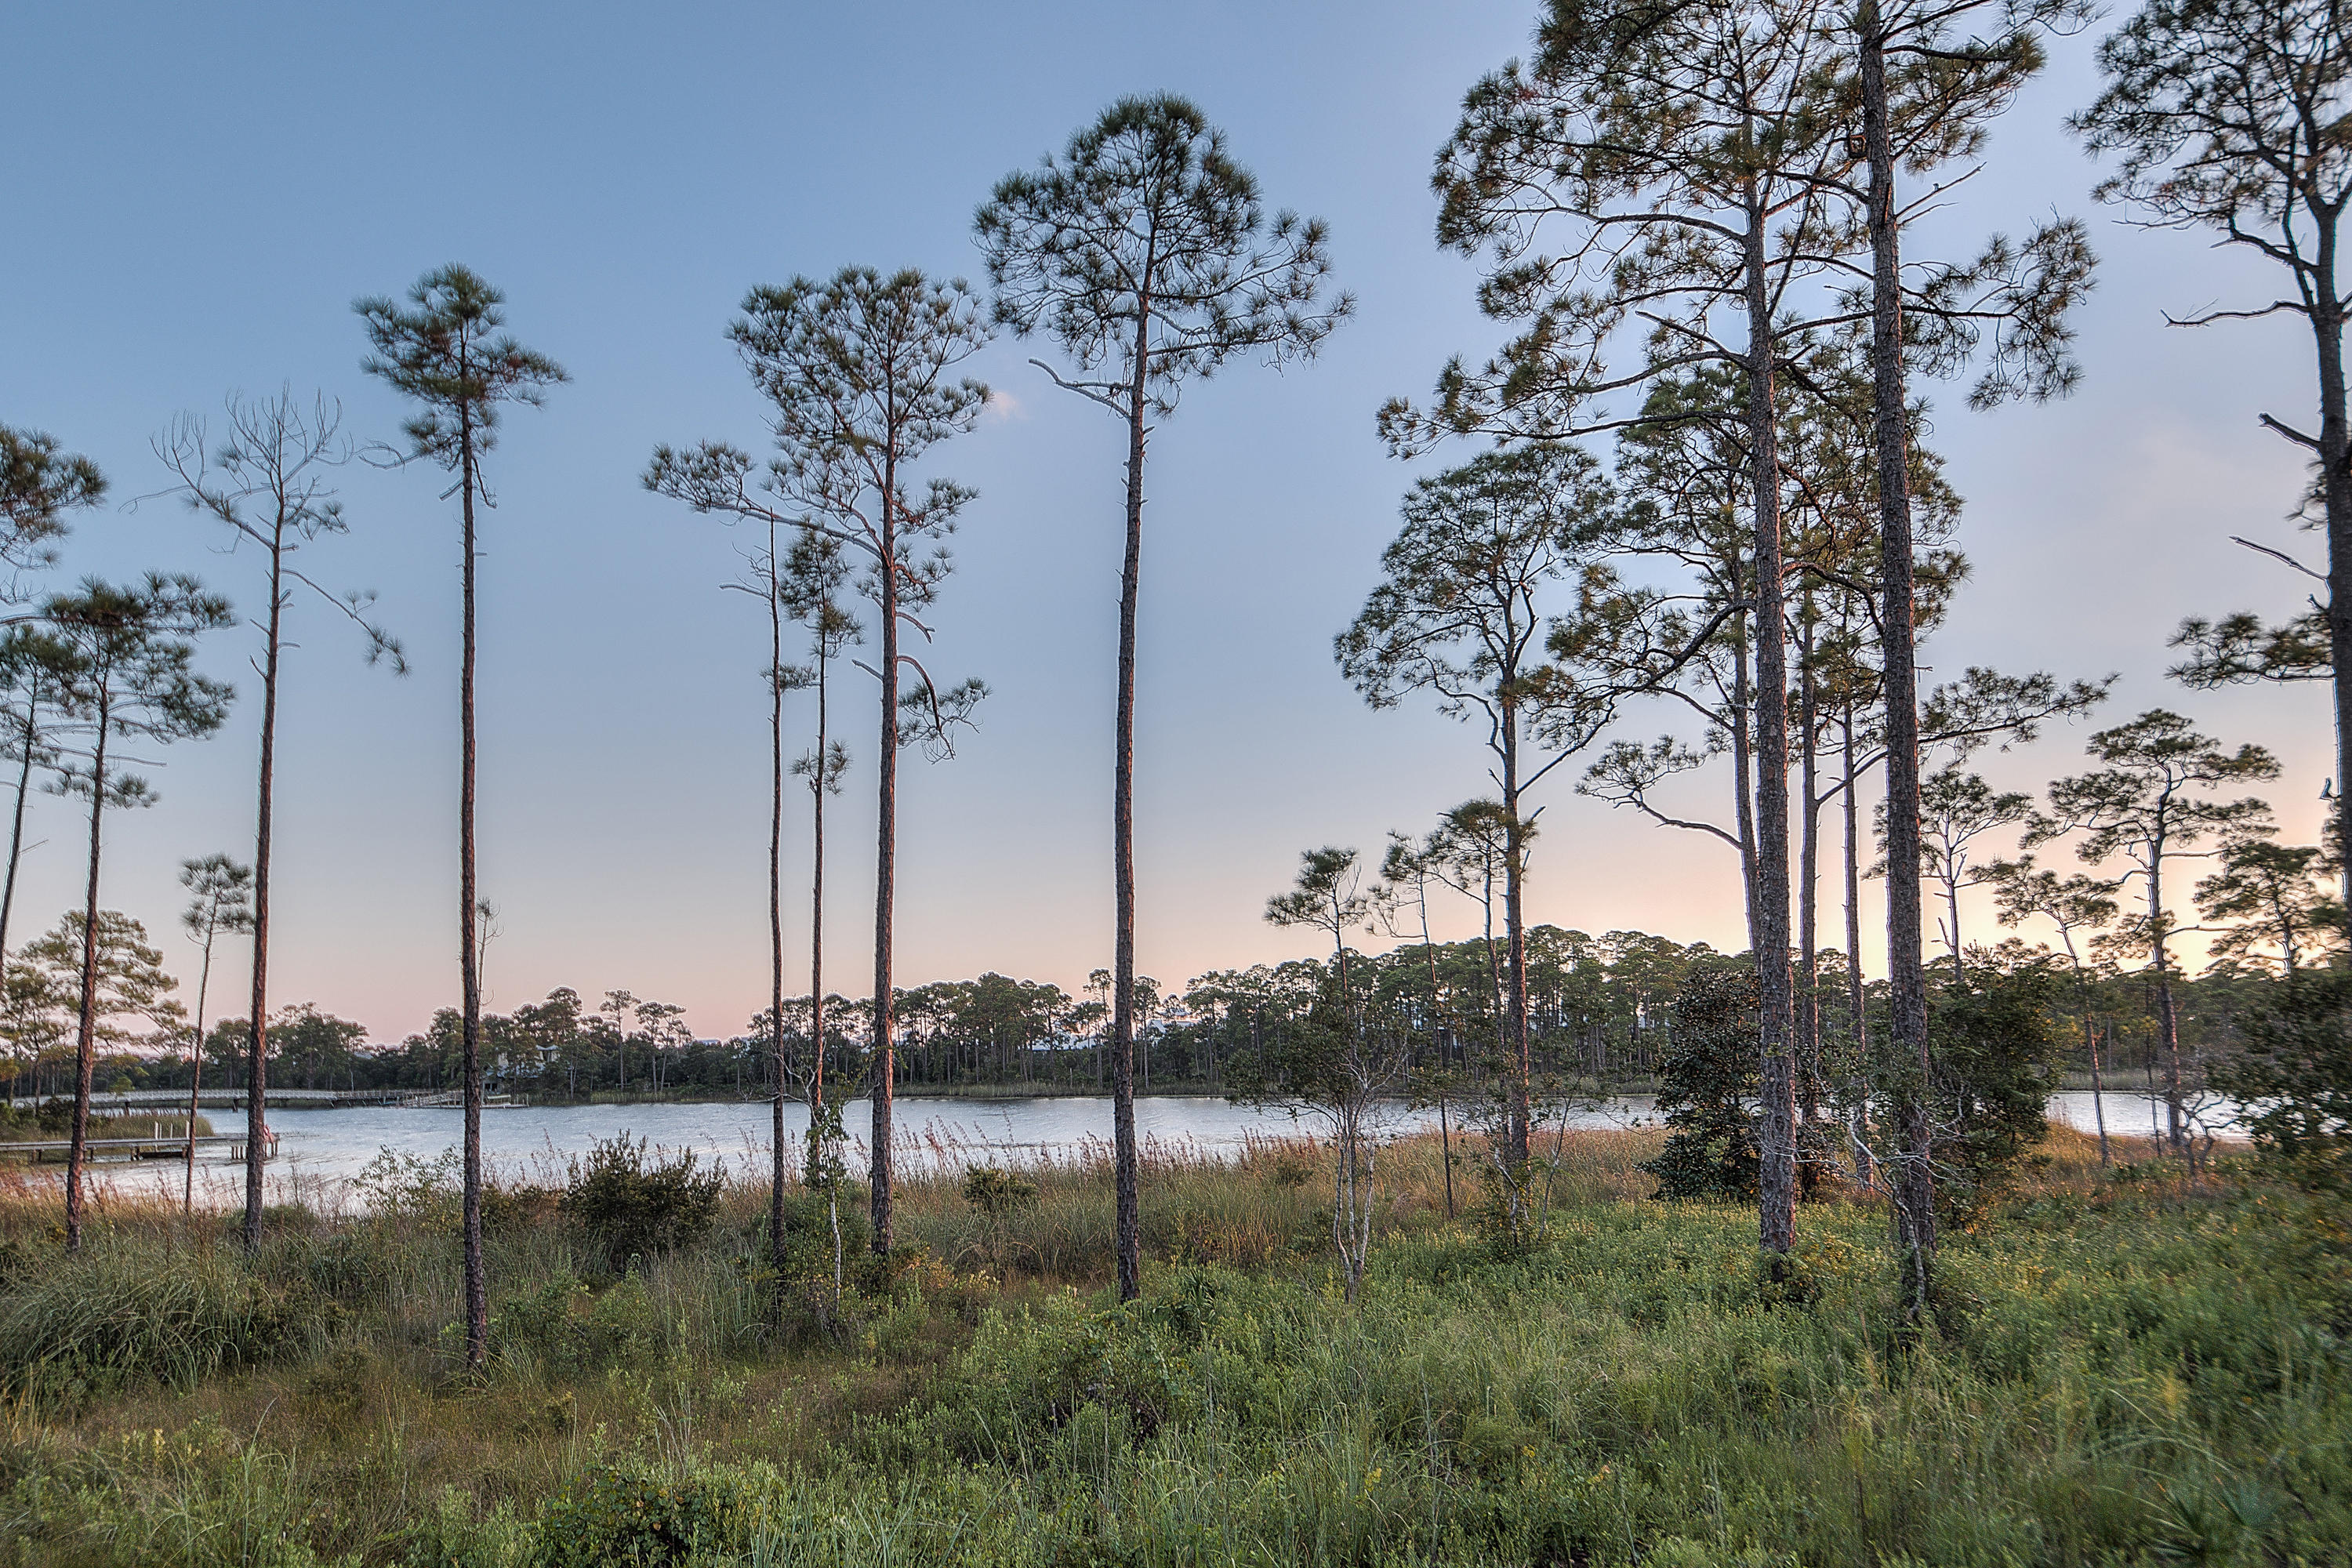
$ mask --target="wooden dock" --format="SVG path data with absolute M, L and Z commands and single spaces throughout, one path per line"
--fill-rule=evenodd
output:
M 190 1142 L 185 1134 L 130 1138 L 87 1138 L 83 1145 L 85 1159 L 177 1160 L 185 1158 Z M 71 1146 L 69 1138 L 21 1142 L 0 1142 L 0 1157 L 19 1156 L 37 1163 L 50 1158 L 60 1161 L 69 1158 Z M 243 1133 L 199 1135 L 192 1141 L 198 1151 L 226 1150 L 228 1163 L 241 1163 L 247 1158 L 247 1137 Z M 263 1159 L 277 1158 L 278 1140 L 275 1133 L 267 1133 Z

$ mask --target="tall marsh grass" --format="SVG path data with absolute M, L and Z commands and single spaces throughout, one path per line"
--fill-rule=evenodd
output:
M 1267 1140 L 1225 1159 L 1161 1147 L 1148 1168 L 1146 1295 L 1121 1307 L 1108 1294 L 1109 1173 L 1092 1152 L 1034 1169 L 1034 1204 L 970 1202 L 952 1148 L 900 1194 L 901 1259 L 859 1266 L 838 1303 L 764 1252 L 765 1194 L 723 1191 L 709 1236 L 611 1279 L 588 1238 L 518 1198 L 490 1238 L 497 1354 L 487 1375 L 467 1376 L 457 1357 L 456 1239 L 432 1206 L 284 1223 L 259 1258 L 164 1213 L 110 1212 L 83 1259 L 59 1263 L 37 1208 L 0 1203 L 0 1365 L 10 1370 L 0 1468 L 0 1562 L 393 1564 L 1464 1563 L 1864 1568 L 1906 1564 L 2337 1563 L 2352 1552 L 2352 1209 L 2270 1185 L 2251 1167 L 2198 1183 L 2151 1159 L 2101 1172 L 2089 1140 L 2056 1131 L 2005 1202 L 1946 1250 L 1955 1307 L 1940 1335 L 1907 1349 L 1886 1332 L 1891 1272 L 1884 1211 L 1864 1193 L 1807 1206 L 1798 1268 L 1759 1271 L 1751 1212 L 1646 1200 L 1648 1133 L 1571 1134 L 1541 1185 L 1549 1223 L 1532 1246 L 1496 1246 L 1465 1215 L 1450 1224 L 1433 1139 L 1383 1150 L 1381 1233 L 1360 1302 L 1343 1305 L 1328 1245 L 1328 1161 L 1309 1144 Z

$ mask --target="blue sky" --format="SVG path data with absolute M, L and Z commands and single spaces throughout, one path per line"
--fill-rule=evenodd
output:
M 1197 99 L 1276 204 L 1323 216 L 1359 311 L 1314 364 L 1231 372 L 1193 389 L 1153 441 L 1139 694 L 1141 966 L 1165 981 L 1307 948 L 1257 917 L 1308 845 L 1379 841 L 1484 788 L 1475 738 L 1427 711 L 1369 713 L 1335 673 L 1328 641 L 1360 605 L 1414 467 L 1382 454 L 1371 411 L 1390 393 L 1422 394 L 1446 354 L 1495 341 L 1471 304 L 1472 265 L 1433 249 L 1426 172 L 1466 86 L 1522 47 L 1532 8 L 1500 4 L 1064 5 L 194 6 L 36 4 L 16 16 L 0 134 L 12 152 L 18 232 L 0 256 L 0 419 L 46 429 L 101 461 L 124 502 L 164 487 L 148 441 L 176 413 L 283 384 L 340 395 L 355 437 L 392 438 L 402 409 L 357 371 L 363 346 L 350 302 L 461 259 L 507 291 L 512 329 L 574 377 L 504 431 L 483 568 L 483 885 L 501 910 L 488 964 L 492 1005 L 509 1008 L 561 984 L 677 1000 L 702 1033 L 737 1030 L 765 991 L 763 632 L 755 602 L 718 591 L 739 565 L 730 531 L 645 494 L 636 478 L 656 441 L 760 440 L 759 409 L 722 333 L 748 286 L 856 263 L 979 278 L 969 216 L 995 177 L 1047 152 L 1120 93 L 1170 89 Z M 2070 40 L 1998 131 L 1990 166 L 1918 239 L 1923 254 L 2058 209 L 2089 216 L 2104 266 L 2083 324 L 2084 390 L 2067 405 L 1972 416 L 1944 393 L 1934 437 L 1949 456 L 1976 575 L 1929 659 L 2126 676 L 2109 722 L 2161 701 L 2288 761 L 2274 798 L 2307 838 L 2328 745 L 2319 690 L 2193 695 L 2163 681 L 2164 639 L 2183 614 L 2299 603 L 2292 578 L 2226 541 L 2231 532 L 2311 551 L 2283 520 L 2302 480 L 2294 454 L 2254 421 L 2312 405 L 2309 341 L 2285 321 L 2180 332 L 2160 314 L 2269 290 L 2263 272 L 2193 237 L 2126 229 L 2088 200 L 2095 172 L 2059 126 L 2095 89 L 2088 38 Z M 1119 430 L 998 343 L 976 363 L 1003 397 L 979 429 L 940 448 L 936 468 L 978 488 L 940 609 L 934 669 L 990 681 L 983 730 L 953 762 L 905 773 L 898 972 L 908 983 L 994 969 L 1076 985 L 1108 955 L 1108 726 L 1118 557 Z M 341 479 L 353 531 L 307 558 L 328 583 L 373 588 L 416 667 L 405 680 L 364 668 L 349 628 L 307 615 L 285 692 L 276 987 L 398 1037 L 454 994 L 456 522 L 432 475 L 352 467 Z M 1738 944 L 1738 895 L 1725 851 L 1571 797 L 1556 785 L 1530 906 L 1536 919 Z M 104 900 L 170 932 L 180 858 L 218 849 L 249 857 L 253 705 L 218 740 L 172 753 L 157 805 L 112 827 Z M 186 568 L 251 605 L 257 567 L 165 499 L 82 519 L 60 576 Z M 854 672 L 838 689 L 856 767 L 835 822 L 831 976 L 853 990 L 870 958 L 870 692 Z M 40 800 L 26 868 L 26 934 L 73 901 L 76 825 L 60 801 Z M 2075 768 L 2080 737 L 2062 731 L 1987 770 L 2020 786 Z M 208 666 L 250 689 L 244 631 L 207 650 Z M 1693 782 L 1691 809 L 1718 805 L 1727 782 Z

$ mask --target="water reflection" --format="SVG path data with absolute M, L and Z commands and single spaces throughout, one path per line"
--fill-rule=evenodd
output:
M 767 1169 L 772 1109 L 765 1101 L 492 1109 L 483 1115 L 483 1149 L 490 1170 L 503 1178 L 560 1183 L 567 1162 L 598 1140 L 624 1131 L 665 1150 L 691 1150 L 743 1175 Z M 1108 1157 L 1113 1110 L 1108 1098 L 1062 1097 L 1028 1100 L 906 1099 L 897 1103 L 900 1169 L 910 1173 L 983 1163 L 1023 1164 Z M 455 1109 L 371 1108 L 271 1110 L 268 1122 L 280 1137 L 280 1158 L 268 1168 L 271 1201 L 299 1197 L 336 1206 L 346 1200 L 345 1184 L 383 1149 L 430 1162 L 459 1145 L 462 1113 Z M 1229 1157 L 1253 1138 L 1281 1137 L 1313 1129 L 1279 1111 L 1241 1107 L 1215 1098 L 1150 1097 L 1136 1101 L 1137 1129 L 1148 1148 L 1203 1158 Z M 175 1161 L 93 1166 L 93 1180 L 121 1194 L 180 1194 L 181 1167 Z M 2108 1091 L 2104 1097 L 2109 1134 L 2139 1138 L 2162 1126 L 2162 1106 L 2145 1095 Z M 1645 1096 L 1620 1098 L 1570 1118 L 1570 1128 L 1638 1127 L 1654 1119 L 1654 1101 Z M 242 1168 L 208 1155 L 196 1167 L 199 1197 L 222 1206 L 242 1202 Z M 2084 1089 L 2053 1096 L 2052 1118 L 2087 1131 L 2093 1128 L 2092 1094 Z M 870 1107 L 857 1100 L 848 1108 L 852 1169 L 863 1169 L 869 1154 L 859 1131 L 870 1124 Z M 1436 1112 L 1397 1107 L 1390 1120 L 1396 1128 L 1436 1127 Z M 806 1111 L 796 1104 L 786 1109 L 786 1136 L 796 1141 L 806 1128 Z

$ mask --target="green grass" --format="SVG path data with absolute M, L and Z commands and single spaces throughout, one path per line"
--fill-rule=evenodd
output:
M 1945 1332 L 1911 1350 L 1890 1340 L 1885 1214 L 1867 1201 L 1822 1202 L 1801 1214 L 1802 1268 L 1778 1282 L 1759 1276 L 1749 1212 L 1644 1201 L 1643 1134 L 1571 1136 L 1540 1244 L 1507 1258 L 1444 1213 L 1442 1166 L 1424 1142 L 1384 1152 L 1382 1232 L 1359 1306 L 1340 1302 L 1319 1156 L 1261 1143 L 1234 1168 L 1167 1157 L 1148 1172 L 1146 1297 L 1122 1310 L 1108 1295 L 1110 1188 L 1098 1163 L 1045 1169 L 1034 1207 L 982 1216 L 943 1179 L 902 1191 L 898 1267 L 863 1267 L 837 1312 L 801 1277 L 777 1324 L 760 1192 L 730 1191 L 713 1235 L 617 1282 L 593 1275 L 593 1249 L 543 1210 L 510 1209 L 490 1242 L 496 1355 L 484 1376 L 461 1370 L 456 1244 L 439 1213 L 282 1221 L 249 1264 L 217 1221 L 111 1210 L 79 1260 L 52 1251 L 50 1211 L 29 1198 L 0 1209 L 0 1367 L 7 1392 L 0 1464 L 0 1562 L 79 1563 L 1637 1563 L 1669 1564 L 2341 1563 L 2352 1556 L 2352 1214 L 2239 1173 L 2198 1187 L 2149 1161 L 2102 1174 L 2084 1139 L 2059 1131 L 2013 1196 L 1946 1250 L 1955 1305 Z M 831 1272 L 815 1205 L 801 1199 L 787 1273 Z

